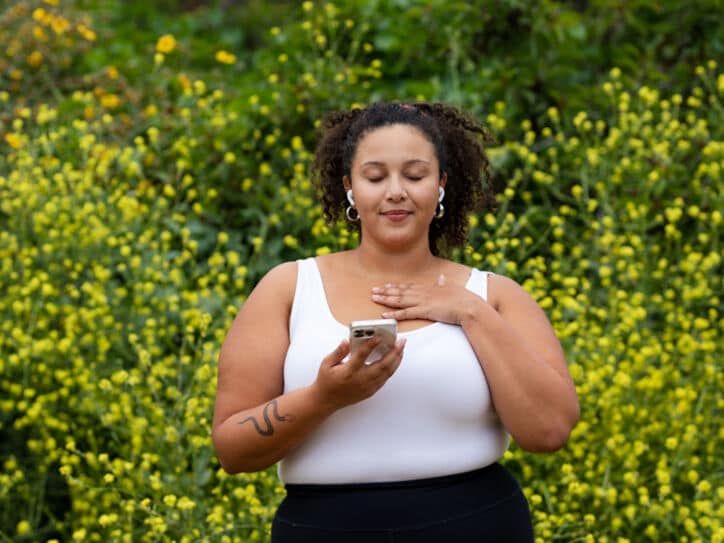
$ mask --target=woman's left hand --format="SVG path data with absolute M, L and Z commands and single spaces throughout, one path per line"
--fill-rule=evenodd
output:
M 478 297 L 464 287 L 447 284 L 445 276 L 441 274 L 435 285 L 422 285 L 413 283 L 403 284 L 388 284 L 382 287 L 376 287 L 372 289 L 372 301 L 391 309 L 382 313 L 382 317 L 403 320 L 421 319 L 459 325 L 466 310 Z

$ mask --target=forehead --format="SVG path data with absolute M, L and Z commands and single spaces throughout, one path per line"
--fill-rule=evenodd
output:
M 369 161 L 380 162 L 389 164 L 405 162 L 412 160 L 423 160 L 437 165 L 437 159 L 434 146 L 421 130 L 411 125 L 401 124 L 394 124 L 373 129 L 362 136 L 359 140 L 353 161 L 353 165 L 360 165 Z

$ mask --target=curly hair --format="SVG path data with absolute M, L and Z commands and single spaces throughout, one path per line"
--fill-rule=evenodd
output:
M 467 239 L 468 215 L 471 211 L 494 207 L 495 197 L 491 181 L 490 165 L 483 145 L 493 141 L 488 131 L 474 119 L 451 106 L 439 103 L 415 103 L 379 102 L 362 109 L 333 112 L 325 116 L 321 124 L 321 137 L 315 152 L 312 168 L 312 179 L 320 194 L 326 218 L 333 223 L 343 218 L 347 202 L 342 180 L 343 176 L 350 176 L 352 162 L 359 142 L 369 132 L 388 125 L 401 124 L 414 126 L 433 144 L 440 167 L 440 175 L 447 172 L 448 180 L 445 190 L 445 214 L 441 219 L 432 221 L 429 232 L 429 243 L 432 254 L 447 254 L 453 248 L 462 246 Z M 359 223 L 350 223 L 353 228 L 359 228 Z

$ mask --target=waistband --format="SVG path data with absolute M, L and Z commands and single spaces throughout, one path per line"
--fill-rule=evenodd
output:
M 288 495 L 298 493 L 311 494 L 328 494 L 365 491 L 421 488 L 442 487 L 494 477 L 502 468 L 501 464 L 495 463 L 472 471 L 452 474 L 430 478 L 383 482 L 359 483 L 319 484 L 284 484 Z
M 345 484 L 286 484 L 287 495 L 276 514 L 282 521 L 303 526 L 311 526 L 334 530 L 339 528 L 382 529 L 393 527 L 417 526 L 422 522 L 434 522 L 459 517 L 494 506 L 507 500 L 521 492 L 519 484 L 501 464 L 495 463 L 481 469 L 438 477 L 405 481 Z

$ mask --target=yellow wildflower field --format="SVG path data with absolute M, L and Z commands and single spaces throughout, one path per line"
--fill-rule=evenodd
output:
M 133 83 L 118 67 L 109 65 L 85 78 L 71 72 L 77 57 L 103 47 L 103 30 L 81 11 L 47 0 L 17 3 L 0 18 L 2 88 L 0 100 L 0 534 L 5 541 L 268 541 L 271 518 L 284 493 L 274 470 L 228 477 L 221 469 L 211 446 L 210 428 L 218 350 L 234 316 L 262 272 L 277 262 L 354 246 L 358 235 L 341 224 L 325 224 L 308 175 L 313 139 L 309 133 L 288 133 L 285 117 L 323 109 L 327 98 L 319 87 L 351 89 L 348 108 L 371 91 L 386 69 L 380 61 L 315 69 L 293 64 L 294 50 L 274 55 L 263 88 L 233 91 L 175 66 L 190 45 L 168 32 L 147 45 L 147 78 Z M 530 455 L 513 445 L 502 460 L 521 480 L 533 512 L 537 542 L 643 543 L 724 541 L 722 315 L 722 214 L 724 210 L 724 75 L 712 60 L 692 69 L 692 92 L 667 94 L 652 84 L 629 85 L 616 67 L 597 90 L 606 110 L 563 111 L 551 106 L 544 122 L 525 120 L 511 128 L 504 101 L 494 104 L 484 119 L 495 134 L 518 133 L 489 149 L 497 180 L 504 180 L 497 209 L 470 216 L 469 243 L 453 257 L 469 265 L 509 275 L 519 281 L 543 306 L 563 343 L 581 401 L 581 420 L 564 449 L 554 455 Z M 299 23 L 314 51 L 329 50 L 328 38 L 311 18 Z M 235 69 L 241 58 L 219 46 L 209 56 L 215 70 Z M 353 30 L 332 6 L 319 16 Z M 360 54 L 374 55 L 372 44 L 360 42 Z M 282 97 L 285 83 L 300 94 Z M 284 32 L 274 26 L 271 38 L 281 40 Z

